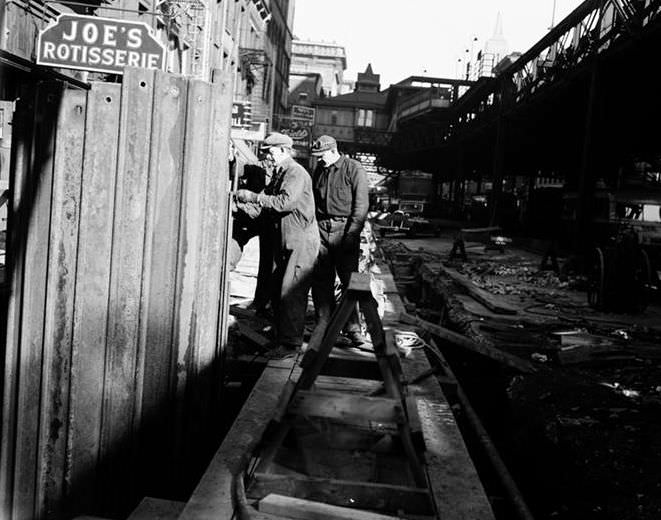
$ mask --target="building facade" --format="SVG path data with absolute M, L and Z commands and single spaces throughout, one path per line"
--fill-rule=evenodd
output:
M 270 6 L 272 17 L 269 25 L 267 34 L 271 45 L 273 62 L 273 110 L 272 121 L 287 112 L 288 87 L 292 56 L 294 5 L 294 0 L 270 0 Z
M 294 40 L 292 46 L 292 53 L 291 72 L 296 74 L 317 73 L 321 75 L 323 92 L 325 96 L 336 96 L 344 93 L 345 82 L 343 75 L 346 68 L 346 52 L 344 47 L 335 43 Z
M 388 144 L 388 125 L 390 116 L 386 105 L 387 99 L 387 91 L 380 91 L 380 76 L 374 72 L 369 64 L 364 72 L 358 74 L 355 89 L 352 93 L 318 99 L 314 105 L 316 109 L 316 116 L 313 131 L 315 136 L 326 134 L 334 136 L 343 152 L 353 154 L 359 152 L 378 152 Z

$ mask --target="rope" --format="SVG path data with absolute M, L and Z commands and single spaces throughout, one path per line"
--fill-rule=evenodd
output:
M 395 344 L 400 351 L 406 358 L 410 353 L 411 351 L 427 347 L 429 349 L 429 345 L 416 333 L 412 331 L 405 331 L 397 330 L 394 332 Z

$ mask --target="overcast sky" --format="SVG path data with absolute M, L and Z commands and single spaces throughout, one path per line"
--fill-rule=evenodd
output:
M 493 35 L 498 12 L 502 15 L 503 33 L 511 51 L 525 52 L 547 32 L 552 20 L 554 0 L 296 0 L 295 9 L 294 33 L 297 38 L 339 43 L 346 48 L 347 56 L 346 78 L 353 79 L 371 63 L 375 73 L 380 74 L 382 89 L 411 75 L 422 74 L 455 79 L 459 71 L 458 58 L 464 59 L 474 37 L 478 38 L 473 47 L 474 54 L 483 47 L 485 41 Z M 555 24 L 580 5 L 582 0 L 555 0 Z

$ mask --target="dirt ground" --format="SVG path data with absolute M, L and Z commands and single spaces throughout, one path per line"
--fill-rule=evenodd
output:
M 411 239 L 385 238 L 380 245 L 390 265 L 401 293 L 409 299 L 409 309 L 418 315 L 535 363 L 535 374 L 523 374 L 446 346 L 448 359 L 498 447 L 536 519 L 579 519 L 658 520 L 661 516 L 661 481 L 658 469 L 661 465 L 661 308 L 657 300 L 640 314 L 609 314 L 596 312 L 586 304 L 585 279 L 539 270 L 540 256 L 523 250 L 506 248 L 504 253 L 487 251 L 479 244 L 468 244 L 468 261 L 447 262 L 451 239 Z M 496 314 L 473 299 L 464 286 L 445 276 L 440 266 L 441 261 L 502 303 L 517 309 L 515 314 Z M 494 504 L 501 500 L 495 487 Z M 499 518 L 513 518 L 503 512 Z

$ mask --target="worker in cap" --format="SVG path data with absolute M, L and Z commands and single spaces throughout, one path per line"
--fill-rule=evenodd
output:
M 320 237 L 320 250 L 312 285 L 312 292 L 317 321 L 313 337 L 315 341 L 322 337 L 335 306 L 335 296 L 334 291 L 336 274 L 346 291 L 352 271 L 357 273 L 360 255 L 360 235 L 366 219 L 369 206 L 367 173 L 359 162 L 339 153 L 336 140 L 330 135 L 321 135 L 312 145 L 311 153 L 319 159 L 313 174 L 313 186 Z M 353 345 L 357 346 L 363 343 L 358 313 L 354 311 L 348 321 L 344 332 Z
M 274 262 L 272 307 L 273 307 L 277 344 L 270 357 L 289 357 L 303 344 L 304 323 L 310 286 L 319 248 L 319 233 L 316 220 L 311 178 L 307 171 L 292 158 L 292 138 L 280 133 L 271 133 L 264 141 L 261 148 L 274 163 L 274 171 L 270 184 L 260 193 L 243 189 L 236 191 L 235 198 L 242 202 L 257 202 L 272 219 L 277 236 L 274 246 Z

